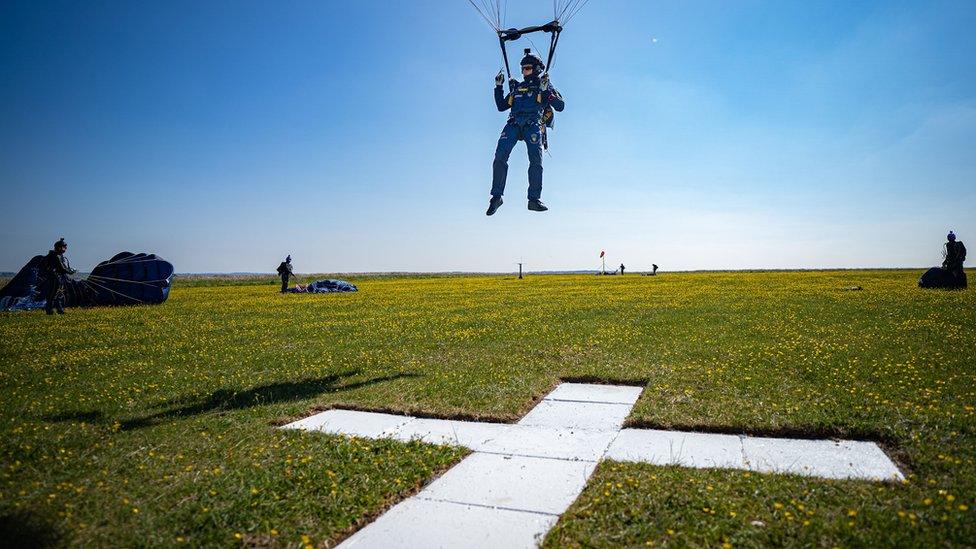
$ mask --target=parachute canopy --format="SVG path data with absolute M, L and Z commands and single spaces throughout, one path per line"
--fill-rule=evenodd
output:
M 962 289 L 967 287 L 967 279 L 965 271 L 961 269 L 956 272 L 940 267 L 934 267 L 923 273 L 918 282 L 918 287 L 929 289 L 935 288 L 948 289 Z
M 65 306 L 133 305 L 142 304 L 156 304 L 164 302 L 168 297 L 174 271 L 172 264 L 153 254 L 122 252 L 98 264 L 87 278 L 81 280 L 69 278 L 65 281 Z M 43 267 L 44 256 L 38 255 L 31 259 L 0 291 L 0 310 L 28 310 L 45 308 L 45 289 L 47 273 Z
M 174 269 L 172 264 L 152 254 L 121 252 L 110 259 L 99 263 L 92 271 L 85 282 L 95 290 L 97 304 L 103 305 L 154 304 L 163 303 L 168 297 Z
M 564 27 L 590 0 L 552 0 L 552 20 L 545 24 L 520 28 L 505 28 L 508 4 L 508 0 L 467 0 L 471 5 L 493 29 L 498 36 L 507 74 L 511 79 L 511 72 L 508 60 L 506 42 L 517 40 L 525 35 L 537 32 L 542 32 L 550 34 L 550 44 L 545 69 L 548 73 L 551 67 L 559 37 Z
M 324 293 L 347 292 L 355 292 L 359 289 L 354 285 L 348 282 L 341 280 L 324 279 L 312 282 L 304 286 L 298 285 L 294 288 L 287 290 L 292 293 Z

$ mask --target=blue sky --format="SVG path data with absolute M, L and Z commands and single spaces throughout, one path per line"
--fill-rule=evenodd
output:
M 5 2 L 0 5 L 0 270 L 15 270 L 62 235 L 68 237 L 72 263 L 83 270 L 121 250 L 157 252 L 183 272 L 266 271 L 291 252 L 298 271 L 509 271 L 521 260 L 529 270 L 595 268 L 600 250 L 635 271 L 657 263 L 664 269 L 783 268 L 934 265 L 947 229 L 976 242 L 976 2 L 871 2 L 594 0 L 566 27 L 551 77 L 568 102 L 551 135 L 552 155 L 545 158 L 544 215 L 525 210 L 526 158 L 521 144 L 513 152 L 506 203 L 493 218 L 484 217 L 494 145 L 505 118 L 492 106 L 492 78 L 502 64 L 494 33 L 465 0 L 258 2 L 254 1 Z M 542 23 L 551 15 L 551 2 L 526 0 L 509 7 L 508 26 Z

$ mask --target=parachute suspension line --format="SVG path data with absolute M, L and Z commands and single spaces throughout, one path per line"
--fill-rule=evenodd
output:
M 87 284 L 91 284 L 97 287 L 101 288 L 110 292 L 142 304 L 144 302 L 138 299 L 119 292 L 113 290 L 99 283 L 89 279 L 83 281 Z
M 572 12 L 576 5 L 577 5 L 583 0 L 568 0 L 563 6 L 562 10 L 558 13 L 557 19 L 564 21 L 566 20 L 566 15 Z
M 479 0 L 484 9 L 485 13 L 492 19 L 493 23 L 496 28 L 501 28 L 497 17 L 495 13 L 494 4 L 492 0 Z
M 150 286 L 154 288 L 160 288 L 155 283 L 165 282 L 167 280 L 163 279 L 144 281 L 128 280 L 109 277 L 98 275 L 91 275 L 90 273 L 89 277 L 104 282 L 114 282 L 134 284 L 140 284 Z
M 159 261 L 159 259 L 149 259 L 133 260 L 121 259 L 117 261 L 109 261 L 98 264 L 96 267 L 101 266 L 113 265 L 130 264 Z
M 485 10 L 480 7 L 472 0 L 468 0 L 469 4 L 482 16 L 485 20 L 496 32 L 500 30 L 500 26 L 491 20 L 491 19 L 487 14 Z
M 568 23 L 571 20 L 588 4 L 589 0 L 577 0 L 574 8 L 570 11 L 568 16 L 563 21 L 564 24 Z

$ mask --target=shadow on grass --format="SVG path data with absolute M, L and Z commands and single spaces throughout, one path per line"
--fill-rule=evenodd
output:
M 25 512 L 18 512 L 6 514 L 0 514 L 0 546 L 7 547 L 29 547 L 34 548 L 55 547 L 60 545 L 61 537 L 52 524 L 36 515 Z
M 104 418 L 103 412 L 96 410 L 79 410 L 75 411 L 67 411 L 52 415 L 43 416 L 43 420 L 50 422 L 70 422 L 97 423 L 101 422 Z
M 401 373 L 350 383 L 340 383 L 343 379 L 357 375 L 359 371 L 349 371 L 320 378 L 289 382 L 281 382 L 264 385 L 241 391 L 226 389 L 220 389 L 203 398 L 187 401 L 181 406 L 142 417 L 130 419 L 122 422 L 120 428 L 124 430 L 132 430 L 150 426 L 169 419 L 185 418 L 213 412 L 239 410 L 259 406 L 306 399 L 327 393 L 352 390 L 380 383 L 406 378 L 419 377 L 416 373 Z

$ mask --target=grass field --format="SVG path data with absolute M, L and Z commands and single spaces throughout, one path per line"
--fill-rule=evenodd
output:
M 967 546 L 976 542 L 976 292 L 918 291 L 915 271 L 844 271 L 840 272 L 667 274 L 654 277 L 534 276 L 353 279 L 361 292 L 341 295 L 278 295 L 273 285 L 177 284 L 163 306 L 72 310 L 63 318 L 30 313 L 0 314 L 0 537 L 6 541 L 95 546 L 194 545 L 325 546 L 343 538 L 394 502 L 413 492 L 463 456 L 463 450 L 414 443 L 363 440 L 276 430 L 274 426 L 334 405 L 514 421 L 561 379 L 647 383 L 627 425 L 798 436 L 861 438 L 879 441 L 909 476 L 904 484 L 817 480 L 799 477 L 605 462 L 544 543 L 549 546 L 660 545 Z

